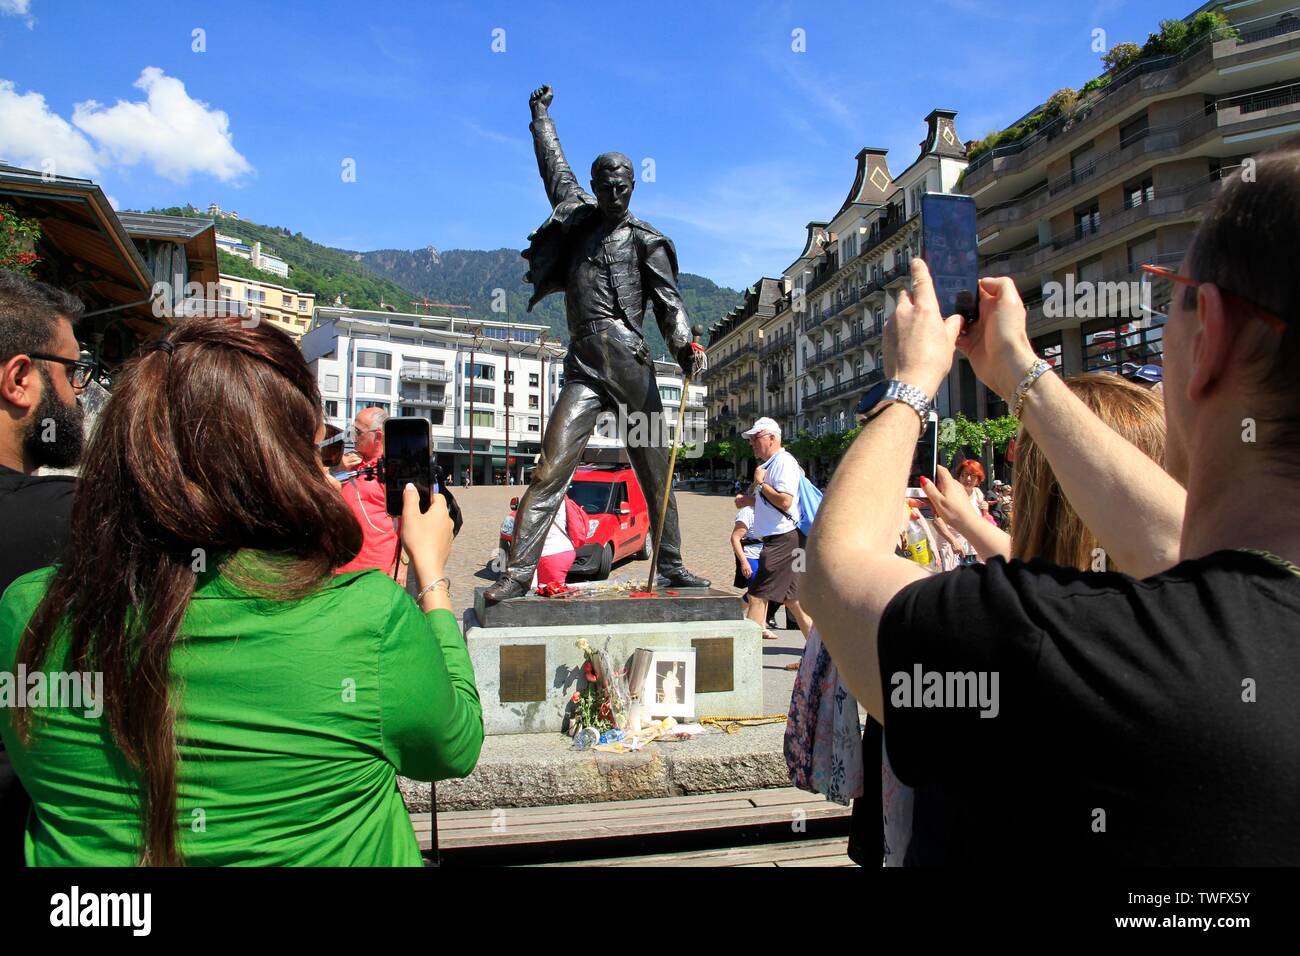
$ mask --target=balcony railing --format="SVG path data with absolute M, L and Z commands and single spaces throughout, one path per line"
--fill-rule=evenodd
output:
M 398 400 L 398 404 L 417 407 L 440 408 L 444 408 L 450 403 L 446 395 L 441 396 L 413 397 L 400 396 Z
M 786 348 L 792 347 L 795 339 L 794 335 L 790 330 L 786 330 L 768 339 L 760 349 L 760 357 L 766 358 Z
M 1132 86 L 1132 81 L 1144 76 L 1177 68 L 1208 51 L 1203 66 L 1209 66 L 1213 61 L 1213 44 L 1222 40 L 1236 39 L 1237 47 L 1270 39 L 1300 30 L 1300 21 L 1294 9 L 1278 15 L 1272 15 L 1207 33 L 1178 54 L 1141 60 L 1135 63 L 1089 95 L 1089 102 L 1083 111 L 1059 117 L 1017 141 L 985 151 L 971 160 L 965 172 L 964 185 L 967 191 L 980 185 L 985 176 L 984 170 L 998 159 L 1017 157 L 1015 162 L 1006 164 L 1004 172 L 1026 165 L 1018 157 L 1037 146 L 1067 133 L 1077 132 L 1102 107 L 1156 89 L 1167 92 L 1189 77 L 1181 77 L 1164 84 L 1145 84 L 1139 87 Z M 1239 40 L 1232 35 L 1240 31 Z
M 1078 256 L 1097 239 L 1109 236 L 1144 220 L 1186 214 L 1211 200 L 1221 187 L 1220 174 L 1182 186 L 1159 191 L 1149 200 L 1128 208 L 1108 218 L 1095 221 L 1084 229 L 1077 225 L 1028 250 L 1022 250 L 991 257 L 981 263 L 981 273 L 1002 274 L 1017 276 L 1028 273 L 1046 271 L 1050 263 L 1068 253 L 1072 256 Z M 1221 174 L 1229 172 L 1226 167 Z
M 901 279 L 910 278 L 910 264 L 906 259 L 900 258 L 900 261 L 892 268 L 885 273 L 885 283 L 887 286 Z
M 831 318 L 835 310 L 823 310 L 814 308 L 803 321 L 802 328 L 805 333 L 817 328 Z
M 749 401 L 739 405 L 737 413 L 743 419 L 753 417 L 757 415 L 759 407 L 757 401 Z
M 832 350 L 834 355 L 840 355 L 846 352 L 861 346 L 865 343 L 868 337 L 865 330 L 854 330 L 850 335 L 845 337 L 833 344 Z
M 884 380 L 883 371 L 876 369 L 850 378 L 809 393 L 804 398 L 804 408 L 808 408 L 856 391 L 867 388 Z
M 417 363 L 418 364 L 404 364 L 400 367 L 399 376 L 401 380 L 440 383 L 446 383 L 452 381 L 452 371 L 444 367 Z
M 1094 177 L 1106 175 L 1129 168 L 1142 158 L 1169 151 L 1183 149 L 1217 129 L 1218 114 L 1199 112 L 1178 123 L 1160 127 L 1148 128 L 1135 135 L 1121 147 L 1098 156 L 1090 163 L 1057 178 L 1043 183 L 1033 191 L 979 212 L 979 232 L 984 232 L 1037 217 L 1041 210 L 1048 205 L 1066 201 L 1071 192 L 1095 191 Z

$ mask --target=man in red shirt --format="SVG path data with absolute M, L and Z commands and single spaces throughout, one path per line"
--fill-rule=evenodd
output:
M 406 564 L 398 564 L 398 533 L 394 518 L 387 513 L 384 484 L 380 481 L 358 477 L 343 483 L 341 491 L 362 529 L 363 541 L 361 550 L 351 562 L 337 569 L 337 573 L 377 568 L 392 576 L 395 565 L 401 568 L 397 577 L 400 584 L 405 580 Z M 373 407 L 361 410 L 357 415 L 354 424 L 356 452 L 344 456 L 343 465 L 350 469 L 373 466 L 384 453 L 383 426 L 388 416 L 382 408 Z

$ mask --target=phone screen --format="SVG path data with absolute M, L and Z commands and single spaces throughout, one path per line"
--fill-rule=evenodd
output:
M 424 418 L 389 418 L 384 425 L 384 465 L 386 508 L 389 515 L 399 516 L 403 509 L 403 491 L 407 483 L 414 483 L 419 492 L 421 511 L 429 508 L 432 475 L 430 424 Z
M 966 324 L 978 320 L 978 270 L 976 208 L 973 197 L 960 195 L 925 193 L 921 199 L 922 256 L 930 270 L 942 315 L 961 314 Z
M 908 486 L 917 488 L 921 486 L 920 477 L 924 476 L 929 481 L 934 482 L 937 466 L 937 440 L 938 418 L 936 411 L 931 411 L 925 428 L 915 448 L 908 479 Z

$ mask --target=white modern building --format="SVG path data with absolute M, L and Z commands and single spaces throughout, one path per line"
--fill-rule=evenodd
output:
M 472 459 L 474 484 L 505 482 L 508 471 L 516 484 L 523 484 L 540 451 L 540 440 L 563 383 L 564 346 L 550 339 L 550 330 L 543 325 L 332 307 L 316 308 L 310 330 L 301 339 L 302 352 L 317 376 L 327 423 L 346 429 L 360 410 L 377 405 L 394 417 L 422 417 L 431 422 L 435 459 L 459 484 Z M 656 375 L 670 435 L 675 433 L 683 377 L 674 364 L 658 362 Z M 692 434 L 704 434 L 705 389 L 692 385 L 688 397 L 688 418 L 692 420 Z M 617 448 L 617 439 L 593 437 L 592 448 Z
M 268 252 L 263 252 L 261 241 L 255 241 L 250 245 L 237 238 L 217 233 L 216 242 L 218 249 L 251 261 L 254 268 L 285 278 L 289 276 L 289 266 L 285 260 Z

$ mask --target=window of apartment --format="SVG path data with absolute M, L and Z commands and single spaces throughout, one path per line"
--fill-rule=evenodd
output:
M 513 407 L 515 403 L 515 397 L 513 393 L 507 390 L 504 394 L 504 403 L 506 407 Z
M 1153 232 L 1132 241 L 1127 245 L 1127 264 L 1129 273 L 1138 273 L 1140 264 L 1156 262 L 1158 245 L 1156 233 Z
M 475 410 L 471 413 L 470 409 L 466 408 L 463 412 L 463 423 L 467 426 L 472 423 L 478 427 L 495 427 L 496 423 L 496 417 L 494 411 L 481 411 Z
M 1163 328 L 1146 326 L 1144 320 L 1105 318 L 1085 323 L 1081 328 L 1083 335 L 1083 359 L 1084 371 L 1096 371 L 1103 370 L 1122 373 L 1125 365 L 1162 364 L 1163 348 Z
M 494 404 L 495 398 L 495 388 L 488 386 L 465 386 L 463 393 L 464 401 L 468 402 L 472 401 L 476 404 Z
M 539 385 L 539 373 L 533 373 L 529 372 L 529 379 L 528 383 L 530 388 L 537 388 Z
M 327 374 L 323 377 L 324 391 L 331 393 L 336 393 L 339 391 L 340 379 L 338 374 Z
M 464 368 L 464 374 L 466 378 L 475 378 L 494 382 L 496 366 L 477 362 L 473 363 L 466 362 Z
M 228 285 L 221 285 L 219 288 L 220 296 L 224 299 L 234 299 L 234 294 L 233 287 Z
M 925 194 L 927 182 L 923 181 L 910 189 L 910 196 L 911 208 L 914 213 L 920 210 L 921 197 Z
M 402 382 L 399 386 L 399 398 L 409 400 L 418 400 L 422 398 L 422 388 L 419 383 L 409 382 Z
M 1085 207 L 1079 208 L 1074 211 L 1075 239 L 1081 239 L 1094 234 L 1100 229 L 1100 216 L 1099 205 L 1096 201 Z
M 265 303 L 265 292 L 262 290 L 247 288 L 245 290 L 245 300 L 249 302 Z
M 1145 178 L 1128 183 L 1123 187 L 1124 195 L 1124 208 L 1131 208 L 1141 205 L 1145 202 L 1149 202 L 1154 198 L 1153 177 L 1148 174 Z
M 528 397 L 528 405 L 529 409 L 539 409 L 539 396 L 535 394 L 530 394 Z
M 389 394 L 391 390 L 391 378 L 387 376 L 371 375 L 357 375 L 356 380 L 356 387 L 358 392 L 374 394 Z
M 527 420 L 527 431 L 536 433 L 540 431 L 540 421 L 538 417 L 529 417 Z
M 1036 354 L 1044 361 L 1059 371 L 1064 371 L 1062 354 L 1063 340 L 1061 331 L 1057 331 L 1032 339 L 1031 346 Z
M 514 384 L 514 380 L 515 372 L 512 370 L 507 370 L 504 374 L 504 385 L 510 386 Z
M 369 408 L 380 408 L 387 414 L 391 414 L 392 409 L 390 403 L 370 400 L 362 400 L 354 403 L 354 417 L 363 410 Z
M 1095 170 L 1095 144 L 1090 144 L 1074 152 L 1071 156 L 1071 174 L 1073 182 L 1078 183 L 1092 176 Z
M 338 411 L 339 405 L 338 400 L 324 400 L 324 413 L 326 417 L 337 418 L 339 413 Z
M 391 370 L 392 364 L 392 357 L 390 353 L 377 351 L 357 350 L 356 363 L 358 367 Z
M 285 308 L 290 309 L 296 309 L 295 297 L 288 295 L 283 295 L 283 303 Z
M 680 402 L 681 394 L 681 387 L 673 386 L 660 385 L 659 390 L 662 400 L 676 404 Z
M 1098 255 L 1079 262 L 1076 268 L 1076 282 L 1098 283 L 1104 279 L 1102 257 Z
M 1148 116 L 1145 109 L 1140 115 L 1121 125 L 1119 130 L 1120 148 L 1124 148 L 1138 141 L 1147 135 L 1149 128 Z

